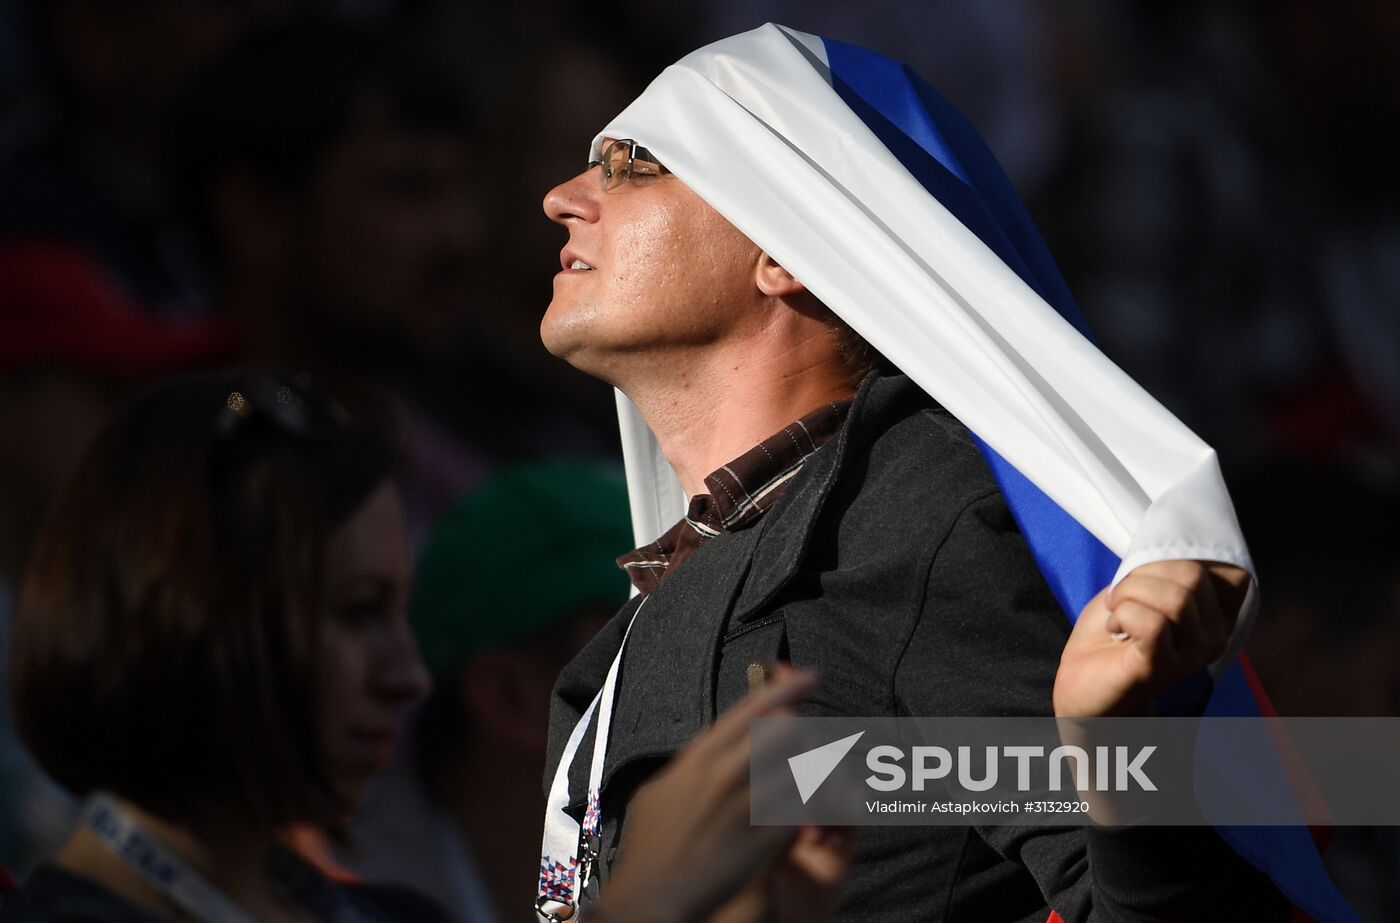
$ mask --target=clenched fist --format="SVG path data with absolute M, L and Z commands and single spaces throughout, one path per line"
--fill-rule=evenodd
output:
M 1111 590 L 1101 592 L 1083 608 L 1061 657 L 1054 688 L 1054 707 L 1057 717 L 1133 716 L 1147 714 L 1153 699 L 1221 656 L 1244 600 L 1250 577 L 1243 569 L 1222 563 L 1173 560 L 1147 564 L 1132 571 Z

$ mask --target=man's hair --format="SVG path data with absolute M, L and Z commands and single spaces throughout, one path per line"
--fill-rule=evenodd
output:
M 322 611 L 325 545 L 333 528 L 391 473 L 390 454 L 383 444 L 358 431 L 333 426 L 308 435 L 253 415 L 235 422 L 223 408 L 248 377 L 224 375 L 168 385 L 141 400 L 99 435 L 45 523 L 23 581 L 10 646 L 10 691 L 20 735 L 45 770 L 76 795 L 109 790 L 166 819 L 185 822 L 223 809 L 271 827 L 343 808 L 327 780 L 315 733 L 314 658 Z
M 179 116 L 175 154 L 178 196 L 208 253 L 216 262 L 223 256 L 211 200 L 219 180 L 238 174 L 290 196 L 304 189 L 354 129 L 367 101 L 377 96 L 385 105 L 384 117 L 392 128 L 467 140 L 476 126 L 461 96 L 432 60 L 395 32 L 388 36 L 351 25 L 310 20 L 262 29 L 248 36 L 198 78 Z
M 888 374 L 898 371 L 884 356 L 834 312 L 829 312 L 829 323 L 833 331 L 839 356 L 852 375 L 853 381 L 860 382 L 870 371 L 879 370 Z

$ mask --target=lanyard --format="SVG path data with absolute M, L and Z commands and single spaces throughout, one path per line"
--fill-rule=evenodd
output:
M 184 910 L 206 923 L 256 923 L 253 919 L 193 869 L 187 863 L 139 825 L 135 819 L 111 797 L 104 794 L 96 794 L 89 798 L 83 807 L 81 820 L 111 851 Z
M 617 682 L 627 639 L 639 613 L 646 603 L 644 598 L 634 613 L 600 690 L 594 697 L 571 733 L 554 774 L 549 793 L 543 839 L 539 881 L 535 910 L 542 923 L 559 923 L 575 918 L 582 892 L 587 885 L 598 859 L 600 846 L 600 790 Z M 582 827 L 566 810 L 570 802 L 569 772 L 596 712 L 598 719 L 589 773 L 587 805 Z
M 146 829 L 112 797 L 98 792 L 86 800 L 82 809 L 81 822 L 92 831 L 105 846 L 183 910 L 204 923 L 258 923 L 254 919 L 202 876 Z M 339 923 L 372 923 L 340 894 L 328 902 L 326 917 Z M 301 875 L 288 855 L 289 863 L 279 864 L 280 877 L 304 887 L 294 889 L 299 898 L 308 898 L 312 883 L 307 875 Z

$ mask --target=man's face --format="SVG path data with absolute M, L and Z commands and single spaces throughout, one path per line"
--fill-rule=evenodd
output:
M 569 239 L 561 255 L 561 270 L 554 278 L 552 299 L 541 325 L 541 336 L 548 351 L 587 372 L 614 383 L 626 378 L 626 362 L 671 358 L 685 350 L 710 346 L 752 332 L 764 323 L 754 276 L 761 251 L 673 174 L 635 171 L 630 181 L 605 192 L 600 167 L 593 167 L 549 191 L 543 203 L 548 217 L 569 229 Z

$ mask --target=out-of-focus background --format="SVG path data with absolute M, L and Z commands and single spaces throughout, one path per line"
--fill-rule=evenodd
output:
M 666 4 L 340 0 L 0 0 L 0 643 L 28 546 L 48 503 L 87 441 L 124 399 L 165 376 L 235 362 L 304 370 L 401 445 L 412 536 L 433 568 L 455 573 L 454 553 L 481 556 L 482 509 L 571 521 L 579 494 L 599 495 L 618 454 L 611 391 L 546 355 L 536 335 L 564 234 L 541 214 L 543 192 L 582 167 L 590 137 L 667 63 L 705 42 L 770 20 L 870 47 L 909 62 L 978 125 L 1027 202 L 1105 351 L 1218 450 L 1262 576 L 1265 608 L 1249 651 L 1281 714 L 1400 715 L 1400 170 L 1400 6 L 1386 0 L 1125 4 L 1101 0 L 680 0 Z M 626 589 L 571 594 L 515 635 L 487 624 L 453 633 L 454 606 L 510 598 L 512 571 L 497 567 L 471 589 L 440 588 L 414 613 L 439 681 L 399 774 L 358 830 L 335 838 L 338 862 L 372 875 L 376 852 L 471 920 L 528 900 L 542 807 L 543 727 L 526 733 L 556 672 Z M 31 766 L 0 712 L 0 861 L 21 872 L 65 835 L 73 805 Z M 1366 919 L 1400 919 L 1400 853 L 1393 830 L 1341 830 L 1328 859 Z M 626 542 L 626 528 L 590 516 L 594 545 Z M 392 847 L 396 835 L 418 845 L 422 859 Z M 392 829 L 419 810 L 419 828 Z

